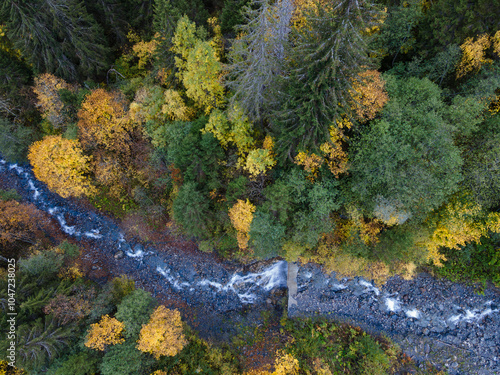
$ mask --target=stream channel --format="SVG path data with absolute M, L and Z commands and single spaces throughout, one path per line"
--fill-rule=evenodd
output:
M 284 260 L 276 259 L 244 266 L 218 260 L 199 252 L 183 253 L 175 249 L 159 251 L 150 245 L 127 239 L 118 225 L 106 216 L 50 192 L 44 184 L 35 178 L 29 165 L 11 164 L 0 158 L 0 177 L 13 183 L 25 202 L 33 203 L 36 207 L 52 216 L 67 235 L 79 240 L 90 242 L 102 255 L 106 261 L 112 263 L 121 262 L 121 270 L 134 279 L 140 276 L 152 285 L 153 294 L 174 294 L 188 306 L 200 309 L 212 316 L 211 323 L 222 326 L 231 312 L 246 309 L 250 306 L 272 306 L 273 296 L 280 296 L 287 285 L 287 274 L 291 275 L 288 316 L 314 316 L 321 315 L 351 323 L 375 334 L 383 333 L 398 343 L 406 353 L 422 363 L 428 361 L 446 370 L 451 374 L 500 374 L 500 291 L 495 288 L 487 288 L 483 294 L 477 294 L 471 286 L 438 279 L 422 273 L 412 280 L 404 280 L 396 276 L 389 279 L 385 285 L 378 287 L 371 282 L 360 278 L 346 279 L 327 274 L 316 264 L 290 265 L 292 272 L 288 272 L 289 265 Z

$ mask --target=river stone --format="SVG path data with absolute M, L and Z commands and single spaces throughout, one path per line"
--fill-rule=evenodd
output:
M 430 352 L 430 345 L 427 343 L 425 343 L 424 347 L 424 351 L 427 356 Z
M 423 328 L 427 327 L 429 325 L 429 321 L 427 319 L 423 318 L 421 319 L 416 321 L 415 324 Z
M 132 250 L 131 246 L 127 243 L 122 243 L 121 245 L 120 243 L 120 248 L 123 249 L 124 252 L 132 252 Z
M 119 251 L 114 254 L 114 258 L 118 260 L 123 258 L 124 256 L 124 252 L 120 250 L 121 251 Z

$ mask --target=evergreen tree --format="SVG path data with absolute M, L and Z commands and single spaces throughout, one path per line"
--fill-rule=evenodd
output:
M 173 71 L 174 67 L 174 55 L 171 50 L 173 45 L 172 40 L 178 22 L 184 14 L 192 21 L 200 25 L 204 24 L 208 18 L 209 14 L 204 7 L 202 1 L 198 0 L 187 1 L 185 0 L 172 2 L 171 0 L 154 0 L 154 7 L 153 27 L 159 44 L 156 50 L 156 68 L 160 70 L 164 69 Z
M 343 0 L 332 4 L 315 3 L 303 10 L 304 20 L 300 27 L 297 27 L 292 40 L 294 46 L 289 59 L 291 63 L 291 74 L 286 80 L 286 86 L 280 100 L 280 107 L 276 114 L 278 118 L 274 128 L 277 133 L 277 145 L 283 156 L 289 155 L 292 150 L 298 148 L 315 150 L 329 138 L 329 128 L 335 120 L 340 121 L 343 114 L 351 116 L 350 103 L 352 99 L 352 85 L 354 80 L 358 79 L 358 74 L 370 65 L 367 40 L 365 30 L 374 24 L 378 13 L 373 5 L 368 1 Z
M 103 46 L 102 32 L 92 17 L 88 14 L 84 4 L 81 0 L 36 0 L 28 2 L 17 0 L 10 0 L 3 3 L 0 18 L 6 20 L 7 34 L 15 48 L 20 50 L 22 54 L 38 73 L 49 72 L 68 80 L 74 80 L 80 76 L 91 77 L 98 75 L 107 67 L 107 49 Z
M 59 351 L 69 345 L 74 334 L 71 326 L 61 326 L 53 319 L 48 317 L 43 320 L 39 319 L 23 324 L 18 329 L 18 340 L 17 344 L 18 350 L 18 362 L 20 367 L 31 370 L 35 370 L 39 369 L 49 361 L 55 359 L 59 353 Z
M 291 0 L 282 0 L 272 3 L 268 0 L 256 0 L 244 8 L 245 25 L 239 27 L 240 36 L 234 42 L 231 49 L 229 70 L 232 78 L 228 83 L 229 87 L 234 90 L 235 94 L 232 99 L 233 104 L 236 100 L 253 120 L 260 120 L 275 101 L 277 80 L 281 75 L 285 74 L 286 66 L 285 58 L 288 36 L 291 30 L 290 22 L 293 14 L 293 5 Z
M 89 12 L 101 26 L 107 38 L 107 44 L 116 51 L 121 51 L 123 45 L 127 43 L 127 35 L 131 30 L 147 38 L 151 37 L 151 27 L 153 15 L 153 0 L 123 0 L 119 1 L 113 0 L 86 0 L 85 4 Z
M 189 235 L 205 238 L 209 232 L 210 219 L 209 203 L 206 197 L 196 189 L 196 184 L 192 182 L 183 184 L 178 194 L 173 203 L 173 216 L 175 221 L 180 224 Z
M 0 26 L 0 96 L 6 98 L 19 96 L 19 90 L 22 85 L 28 84 L 30 78 L 31 72 L 24 60 L 15 50 L 11 42 L 7 37 L 4 29 L 5 27 Z M 5 111 L 0 104 L 0 111 L 5 113 Z
M 119 321 L 123 322 L 125 326 L 124 331 L 124 336 L 127 338 L 131 337 L 137 339 L 142 326 L 148 322 L 149 316 L 153 309 L 153 304 L 154 300 L 150 293 L 140 289 L 136 289 L 124 298 L 118 306 L 117 309 L 116 317 Z
M 417 42 L 418 52 L 425 57 L 431 57 L 434 53 L 444 50 L 449 44 L 462 44 L 466 38 L 471 37 L 486 33 L 492 34 L 496 32 L 499 26 L 498 17 L 500 13 L 500 0 L 477 0 L 473 1 L 463 0 L 442 0 L 430 2 L 430 6 L 425 15 L 418 28 Z
M 0 134 L 3 134 L 0 138 L 0 152 L 2 156 L 11 162 L 23 162 L 27 160 L 26 158 L 28 151 L 29 145 L 38 140 L 38 136 L 32 128 L 18 124 L 15 124 L 4 118 L 0 117 Z

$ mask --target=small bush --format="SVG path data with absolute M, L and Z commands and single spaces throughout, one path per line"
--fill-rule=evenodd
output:
M 15 189 L 11 189 L 7 190 L 0 189 L 0 201 L 7 201 L 11 200 L 20 201 L 21 199 L 21 197 Z
M 63 251 L 64 254 L 72 258 L 76 258 L 80 255 L 80 251 L 78 246 L 74 244 L 69 243 L 68 241 L 63 241 L 62 243 L 58 245 L 58 248 Z
M 299 360 L 301 372 L 306 373 L 341 374 L 350 374 L 381 375 L 389 373 L 391 367 L 396 366 L 398 348 L 384 338 L 374 338 L 357 328 L 344 324 L 338 324 L 322 319 L 307 319 L 284 320 L 284 327 L 289 335 L 295 338 L 287 346 L 284 351 Z

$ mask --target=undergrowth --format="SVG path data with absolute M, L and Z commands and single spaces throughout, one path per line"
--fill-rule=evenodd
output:
M 442 253 L 446 256 L 447 260 L 443 263 L 443 267 L 433 267 L 433 272 L 437 275 L 451 280 L 455 282 L 465 282 L 471 284 L 479 284 L 483 290 L 487 285 L 491 281 L 495 286 L 500 287 L 500 234 L 493 234 L 490 238 L 484 237 L 477 243 L 470 243 L 460 249 L 441 249 Z

